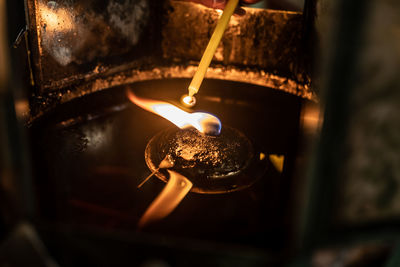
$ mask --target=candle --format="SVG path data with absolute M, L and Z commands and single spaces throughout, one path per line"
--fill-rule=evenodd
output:
M 221 17 L 218 22 L 216 27 L 212 35 L 204 53 L 201 59 L 197 70 L 189 86 L 188 91 L 188 95 L 191 97 L 198 92 L 199 89 L 203 80 L 208 67 L 209 66 L 214 55 L 217 47 L 220 41 L 228 23 L 230 18 L 235 10 L 239 0 L 229 0 L 225 8 Z

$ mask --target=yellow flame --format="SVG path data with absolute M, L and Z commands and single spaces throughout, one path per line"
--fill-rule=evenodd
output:
M 182 105 L 183 103 L 186 107 L 190 107 L 190 108 L 195 106 L 196 102 L 196 98 L 194 96 L 184 95 L 183 95 L 181 99 Z
M 199 131 L 203 133 L 210 134 L 219 134 L 221 130 L 221 123 L 219 119 L 213 115 L 208 113 L 202 112 L 198 112 L 190 113 L 186 112 L 175 106 L 166 102 L 149 99 L 141 98 L 138 97 L 128 89 L 127 94 L 129 99 L 135 104 L 144 109 L 154 113 L 168 120 L 180 128 L 193 127 Z
M 283 172 L 284 162 L 284 155 L 280 155 L 272 154 L 268 156 L 274 166 L 278 172 L 282 173 Z
M 179 204 L 191 189 L 193 185 L 187 178 L 174 171 L 168 170 L 170 177 L 165 187 L 156 198 L 150 205 L 145 212 L 139 221 L 138 227 L 141 228 L 152 222 L 154 222 L 162 219 L 169 215 Z

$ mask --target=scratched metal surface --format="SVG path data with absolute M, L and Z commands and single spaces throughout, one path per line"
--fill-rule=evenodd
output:
M 177 1 L 90 1 L 63 1 L 27 0 L 29 19 L 30 39 L 35 85 L 31 99 L 31 116 L 36 117 L 58 105 L 78 97 L 115 86 L 146 80 L 170 78 L 192 78 L 201 54 L 209 39 L 218 17 L 217 11 L 192 3 Z M 281 90 L 310 99 L 317 98 L 309 86 L 310 78 L 304 66 L 307 57 L 303 37 L 303 18 L 301 13 L 247 8 L 245 17 L 233 17 L 206 77 L 250 83 Z
M 76 225 L 94 226 L 103 229 L 115 229 L 135 231 L 138 220 L 150 203 L 166 184 L 155 176 L 139 190 L 135 187 L 151 172 L 145 164 L 145 146 L 153 136 L 172 125 L 167 121 L 128 102 L 124 96 L 125 87 L 99 92 L 60 106 L 52 113 L 36 121 L 31 128 L 35 174 L 35 182 L 41 219 Z M 269 163 L 267 171 L 256 183 L 245 189 L 225 194 L 213 195 L 190 193 L 170 216 L 146 229 L 148 232 L 240 244 L 259 247 L 282 247 L 289 233 L 287 225 L 283 222 L 288 214 L 287 206 L 292 179 L 291 175 L 296 151 L 298 119 L 301 98 L 271 89 L 243 84 L 216 80 L 206 80 L 203 95 L 199 95 L 197 110 L 206 110 L 218 116 L 222 122 L 243 132 L 256 147 L 266 155 L 277 154 L 286 156 L 282 175 Z M 131 85 L 138 95 L 159 99 L 179 99 L 183 85 L 189 83 L 189 79 L 171 79 L 162 81 L 148 81 Z M 231 92 L 230 98 L 224 98 L 215 88 L 225 88 Z M 244 94 L 243 85 L 248 89 Z
M 133 0 L 119 1 L 63 1 L 33 0 L 27 2 L 29 18 L 30 42 L 33 57 L 35 80 L 39 91 L 47 89 L 56 90 L 60 87 L 98 75 L 113 67 L 136 60 L 141 57 L 157 54 L 156 44 L 160 42 L 160 37 L 157 32 L 162 18 L 160 11 L 163 5 L 163 1 Z

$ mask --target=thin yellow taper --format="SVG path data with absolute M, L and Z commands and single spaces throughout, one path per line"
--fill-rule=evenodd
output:
M 197 70 L 189 86 L 188 91 L 188 95 L 192 97 L 193 95 L 197 93 L 199 89 L 204 78 L 206 72 L 209 66 L 222 37 L 230 18 L 234 12 L 239 1 L 240 0 L 229 0 L 227 4 L 224 9 L 223 13 L 220 18 L 207 46 L 203 55 L 201 59 Z

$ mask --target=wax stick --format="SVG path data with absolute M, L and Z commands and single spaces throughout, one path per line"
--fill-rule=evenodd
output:
M 220 18 L 207 46 L 200 61 L 198 68 L 189 86 L 188 91 L 188 95 L 191 97 L 198 92 L 199 89 L 204 78 L 204 76 L 209 66 L 222 37 L 224 32 L 231 17 L 235 10 L 239 0 L 229 0 Z

